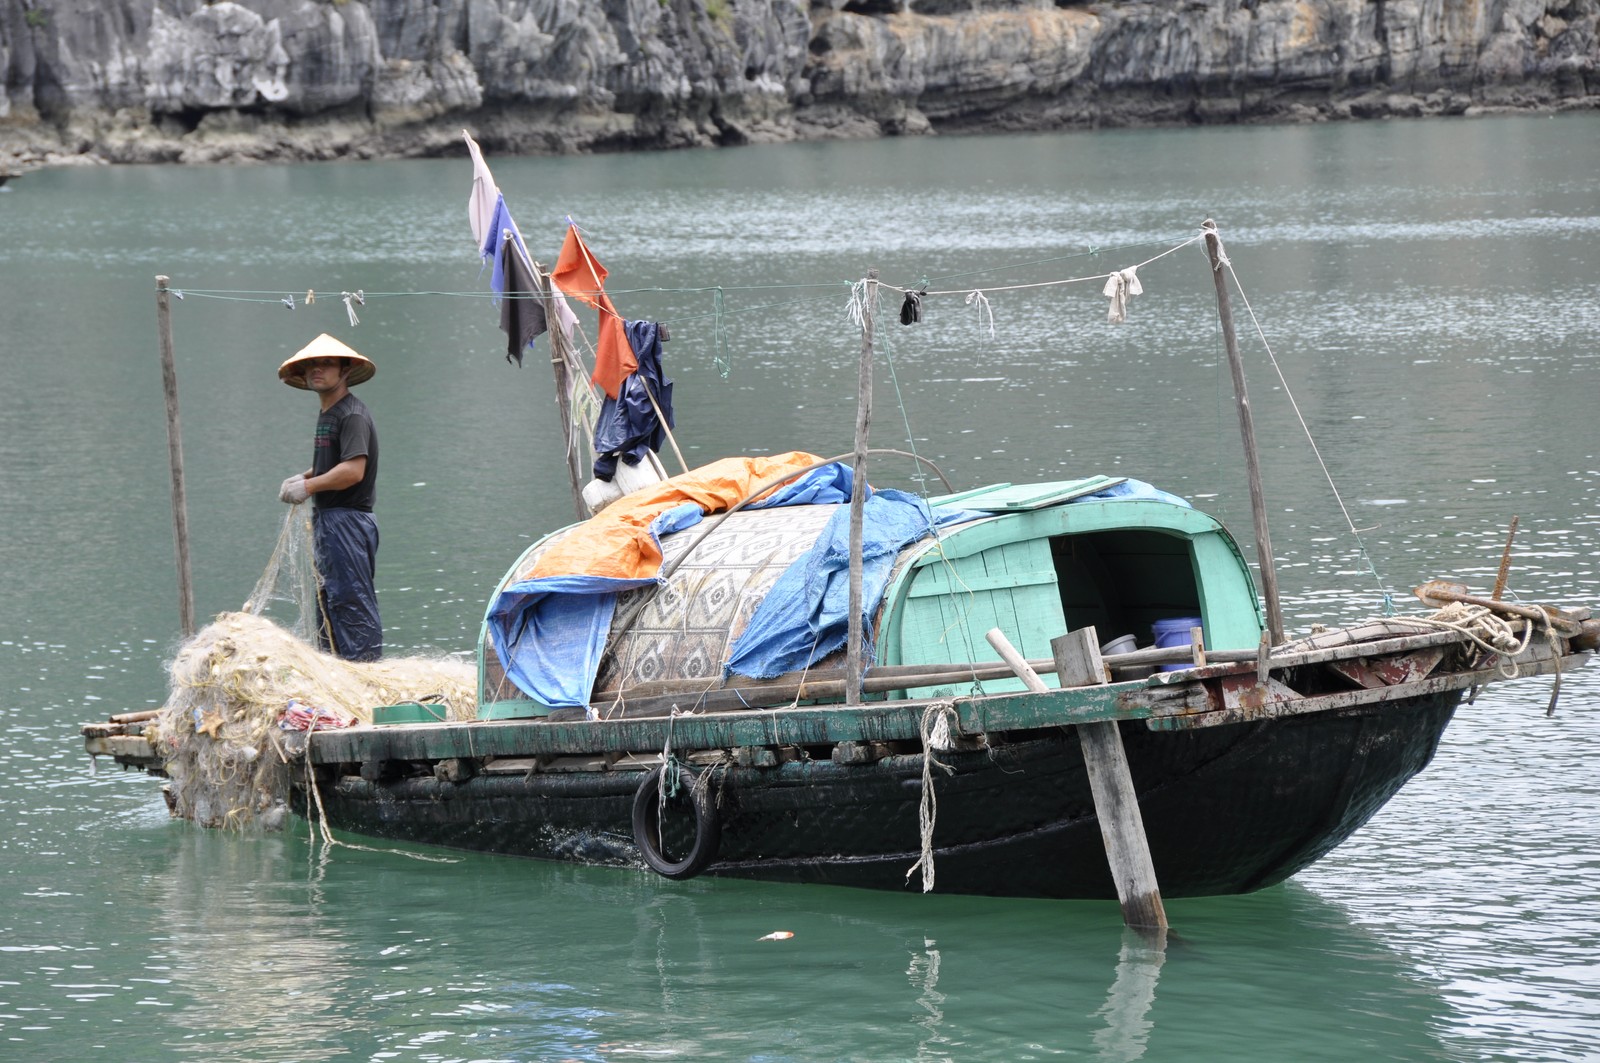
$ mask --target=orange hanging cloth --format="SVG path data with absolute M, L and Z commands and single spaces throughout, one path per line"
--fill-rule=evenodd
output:
M 608 272 L 594 257 L 582 240 L 574 226 L 569 225 L 557 262 L 550 275 L 552 281 L 565 295 L 596 308 L 599 314 L 595 369 L 590 379 L 611 398 L 616 399 L 621 382 L 639 367 L 626 335 L 624 324 L 603 287 Z

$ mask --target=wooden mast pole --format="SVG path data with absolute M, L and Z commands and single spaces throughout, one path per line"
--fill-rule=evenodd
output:
M 1284 642 L 1284 628 L 1262 485 L 1258 452 L 1242 363 L 1239 355 L 1232 317 L 1227 278 L 1223 268 L 1225 258 L 1215 222 L 1207 218 L 1202 227 L 1214 282 L 1224 343 L 1232 376 L 1245 456 L 1263 594 L 1267 615 L 1267 629 L 1274 645 Z
M 864 306 L 858 381 L 858 404 L 855 431 L 855 448 L 853 465 L 850 530 L 849 611 L 846 657 L 845 705 L 861 704 L 863 621 L 862 543 L 864 534 L 864 508 L 867 490 L 865 471 L 867 461 L 872 392 L 872 362 L 874 338 L 874 323 L 878 294 L 878 269 L 870 268 L 864 282 Z
M 156 297 L 160 354 L 165 401 L 171 483 L 171 494 L 176 546 L 180 626 L 185 640 L 195 633 L 195 613 L 190 561 L 189 538 L 186 511 L 186 497 L 173 340 L 171 327 L 168 276 L 158 275 L 156 279 Z

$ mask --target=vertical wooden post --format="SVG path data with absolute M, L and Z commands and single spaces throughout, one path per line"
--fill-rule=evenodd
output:
M 190 562 L 189 538 L 186 511 L 186 497 L 173 340 L 170 320 L 169 277 L 159 274 L 156 278 L 156 296 L 160 353 L 165 401 L 171 483 L 171 496 L 176 544 L 180 626 L 186 640 L 195 633 L 194 602 Z
M 1164 931 L 1168 926 L 1122 742 L 1115 721 L 1077 725 L 1105 850 L 1127 927 Z M 1062 687 L 1106 684 L 1106 669 L 1099 651 L 1096 630 L 1091 625 L 1055 639 L 1051 645 Z M 1046 692 L 1049 688 L 998 628 L 989 631 L 985 637 L 1031 691 Z
M 1257 449 L 1242 363 L 1239 356 L 1232 316 L 1226 275 L 1223 269 L 1223 250 L 1214 220 L 1207 218 L 1202 225 L 1216 291 L 1221 328 L 1233 382 L 1246 462 L 1263 594 L 1266 606 L 1268 630 L 1275 646 L 1284 642 L 1284 630 L 1275 569 L 1275 560 L 1271 546 Z
M 861 704 L 863 622 L 862 546 L 867 485 L 865 473 L 867 458 L 872 395 L 872 363 L 874 336 L 874 322 L 878 293 L 878 270 L 872 267 L 864 280 L 865 294 L 858 382 L 858 404 L 855 430 L 850 529 L 849 610 L 846 660 L 845 701 L 848 706 Z

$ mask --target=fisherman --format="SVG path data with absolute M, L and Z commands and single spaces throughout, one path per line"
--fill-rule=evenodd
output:
M 279 499 L 294 506 L 314 496 L 314 559 L 319 579 L 319 646 L 349 661 L 373 661 L 382 656 L 382 627 L 374 586 L 375 557 L 379 543 L 379 532 L 373 512 L 379 452 L 377 434 L 369 409 L 349 389 L 374 377 L 376 367 L 370 360 L 330 335 L 324 333 L 279 366 L 279 378 L 289 386 L 318 393 L 320 403 L 311 468 L 282 482 Z

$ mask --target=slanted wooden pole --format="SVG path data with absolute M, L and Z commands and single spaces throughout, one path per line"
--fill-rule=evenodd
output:
M 1122 742 L 1115 721 L 1077 725 L 1103 840 L 1126 926 L 1164 932 L 1168 925 Z M 1100 685 L 1108 682 L 1094 627 L 1088 626 L 1051 641 L 1058 676 L 1062 687 Z M 987 640 L 1031 691 L 1044 692 L 1050 690 L 998 627 L 986 633 Z
M 1116 721 L 1076 725 L 1105 848 L 1126 926 L 1138 928 L 1153 928 L 1163 933 L 1168 926 L 1130 770 Z M 1091 625 L 1052 640 L 1051 644 L 1062 686 L 1104 684 L 1106 679 L 1095 630 Z
M 1498 601 L 1503 598 L 1507 586 L 1512 553 L 1512 547 L 1519 523 L 1519 516 L 1514 515 L 1511 520 L 1505 545 L 1491 596 L 1492 600 Z
M 872 363 L 874 336 L 874 319 L 878 295 L 878 270 L 874 267 L 868 271 L 865 281 L 865 305 L 862 328 L 862 341 L 858 379 L 858 399 L 853 467 L 850 530 L 849 610 L 846 661 L 846 705 L 861 704 L 862 654 L 863 628 L 862 617 L 863 601 L 862 546 L 864 531 L 864 508 L 867 490 L 866 473 L 872 393 Z
M 186 497 L 173 340 L 171 327 L 168 276 L 158 275 L 156 279 L 156 296 L 160 353 L 165 399 L 171 482 L 171 498 L 174 523 L 178 581 L 180 627 L 186 640 L 195 633 L 195 612 L 190 561 L 189 538 L 186 511 Z
M 1247 470 L 1263 595 L 1266 605 L 1268 630 L 1275 646 L 1284 642 L 1284 629 L 1262 485 L 1258 453 L 1242 363 L 1239 355 L 1232 317 L 1227 276 L 1223 270 L 1224 254 L 1214 220 L 1207 218 L 1202 225 L 1216 291 L 1221 328 L 1233 381 Z
M 574 443 L 571 395 L 572 378 L 570 368 L 573 363 L 568 340 L 555 313 L 549 276 L 539 263 L 528 260 L 527 264 L 538 288 L 537 297 L 544 302 L 549 323 L 550 350 L 562 430 L 566 449 L 566 461 L 576 516 L 579 521 L 587 520 L 589 513 L 582 497 L 584 470 L 581 463 L 583 459 Z

